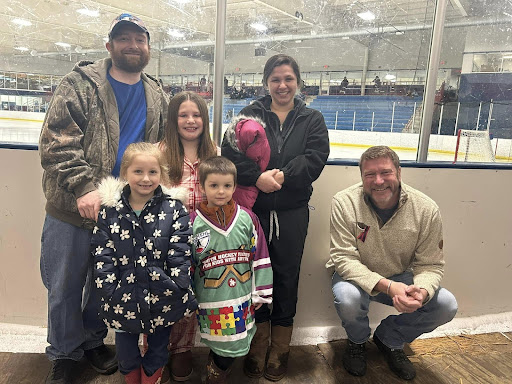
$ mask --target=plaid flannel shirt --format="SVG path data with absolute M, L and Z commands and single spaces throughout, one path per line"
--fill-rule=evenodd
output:
M 186 157 L 184 157 L 183 169 L 183 173 L 182 180 L 178 187 L 182 187 L 186 189 L 188 194 L 188 199 L 186 203 L 187 209 L 191 212 L 198 208 L 200 203 L 207 198 L 201 191 L 200 187 L 198 170 L 199 166 L 199 161 L 197 160 L 193 163 Z

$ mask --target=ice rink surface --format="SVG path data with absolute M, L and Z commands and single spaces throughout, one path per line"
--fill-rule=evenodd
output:
M 0 118 L 0 143 L 17 144 L 37 144 L 43 121 L 5 118 Z
M 37 145 L 43 120 L 31 120 L 4 118 L 0 118 L 0 143 L 8 144 Z M 361 144 L 361 147 L 347 146 L 340 144 L 331 145 L 331 150 L 330 159 L 358 159 L 367 147 Z M 439 153 L 429 153 L 429 161 L 453 161 L 453 154 Z M 398 149 L 397 152 L 401 160 L 416 160 L 416 151 L 412 149 L 408 150 L 404 150 Z

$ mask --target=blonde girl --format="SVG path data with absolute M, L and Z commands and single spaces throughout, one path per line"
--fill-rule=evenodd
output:
M 116 346 L 119 368 L 127 384 L 160 384 L 168 358 L 167 347 L 171 326 L 185 316 L 189 316 L 198 308 L 190 283 L 190 246 L 188 242 L 192 233 L 188 211 L 179 199 L 180 190 L 163 188 L 160 183 L 167 181 L 166 162 L 161 152 L 151 143 L 135 143 L 128 146 L 123 156 L 120 169 L 121 180 L 110 177 L 103 180 L 98 188 L 102 204 L 91 240 L 94 260 L 94 279 L 101 301 L 100 315 L 105 323 L 116 331 Z M 138 345 L 139 333 L 146 334 L 149 348 L 142 357 Z

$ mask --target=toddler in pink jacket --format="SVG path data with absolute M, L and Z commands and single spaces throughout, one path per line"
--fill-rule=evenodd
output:
M 255 117 L 248 117 L 240 115 L 234 118 L 227 129 L 225 136 L 230 146 L 236 151 L 242 153 L 257 164 L 262 173 L 265 171 L 270 159 L 270 147 L 266 136 L 264 122 Z M 233 198 L 237 203 L 251 210 L 256 200 L 259 191 L 257 187 L 237 185 Z

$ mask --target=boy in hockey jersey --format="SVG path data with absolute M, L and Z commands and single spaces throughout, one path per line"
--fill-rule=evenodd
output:
M 224 157 L 218 156 L 202 161 L 199 168 L 199 177 L 201 188 L 207 198 L 191 216 L 193 220 L 194 246 L 193 256 L 195 265 L 194 284 L 196 295 L 199 305 L 198 317 L 202 342 L 211 348 L 208 361 L 206 383 L 225 383 L 235 357 L 247 355 L 256 329 L 254 310 L 264 303 L 271 303 L 272 287 L 272 270 L 263 231 L 255 214 L 234 202 L 232 196 L 236 186 L 236 168 L 233 163 Z

